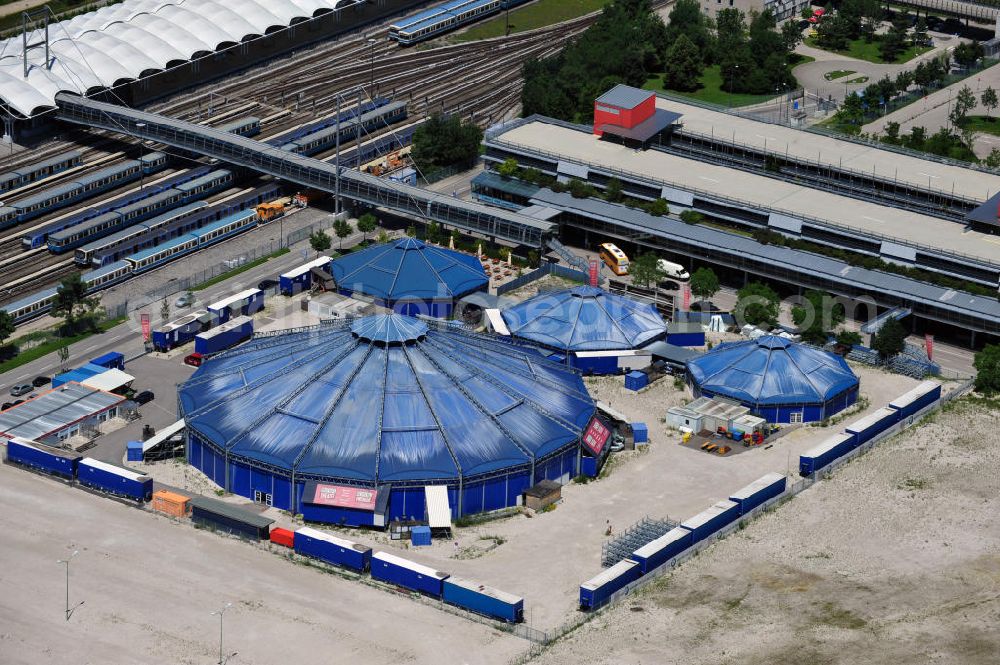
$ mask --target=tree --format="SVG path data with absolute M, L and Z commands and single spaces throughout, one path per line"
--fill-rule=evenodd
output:
M 377 226 L 378 220 L 372 213 L 366 213 L 357 219 L 357 227 L 358 231 L 362 232 L 364 240 L 367 240 L 367 234 L 373 232 Z
M 685 210 L 681 212 L 679 216 L 682 221 L 688 224 L 693 225 L 700 223 L 704 220 L 704 215 L 693 210 Z
M 440 226 L 436 221 L 431 221 L 426 226 L 425 235 L 427 242 L 436 243 L 439 241 L 441 231 Z
M 903 52 L 906 48 L 907 44 L 907 31 L 908 25 L 907 12 L 897 14 L 897 18 L 893 20 L 891 27 L 882 37 L 880 41 L 879 47 L 881 58 L 886 62 L 894 62 Z
M 980 102 L 983 107 L 987 109 L 987 115 L 988 115 L 997 108 L 1000 103 L 997 93 L 992 87 L 989 87 L 981 93 Z
M 927 23 L 925 17 L 918 17 L 912 36 L 912 43 L 916 46 L 928 46 L 932 43 L 928 35 Z
M 955 47 L 952 56 L 956 64 L 964 68 L 972 68 L 984 55 L 984 47 L 977 41 L 962 43 Z
M 975 96 L 968 86 L 964 85 L 960 90 L 956 96 L 949 115 L 949 119 L 953 126 L 958 127 L 962 125 L 969 112 L 976 107 L 977 103 Z
M 15 331 L 15 327 L 14 320 L 6 310 L 0 310 L 0 347 L 4 344 L 5 340 L 9 338 Z
M 657 256 L 651 252 L 647 252 L 633 259 L 629 266 L 629 273 L 631 274 L 633 283 L 642 286 L 648 286 L 657 283 L 667 275 L 659 268 Z
M 96 311 L 98 304 L 97 298 L 87 296 L 87 286 L 83 281 L 80 274 L 75 274 L 62 280 L 56 294 L 51 310 L 53 315 L 64 317 L 64 323 L 60 333 L 68 335 L 78 332 L 81 326 L 85 329 L 95 330 L 97 326 Z
M 702 11 L 697 0 L 677 0 L 673 5 L 666 28 L 666 35 L 667 43 L 673 45 L 682 35 L 695 45 L 699 53 L 711 58 L 713 42 L 708 19 Z
M 411 224 L 411 225 L 407 227 L 406 232 L 407 237 L 411 237 L 415 238 L 417 234 L 417 231 L 416 226 Z
M 527 260 L 528 264 L 531 268 L 535 268 L 539 267 L 540 257 L 540 253 L 536 250 L 529 250 L 527 254 Z
M 785 50 L 790 53 L 802 42 L 803 35 L 801 30 L 795 21 L 789 20 L 782 25 L 781 32 L 781 37 Z
M 810 290 L 805 293 L 803 302 L 793 307 L 791 312 L 793 321 L 799 328 L 803 340 L 810 343 L 821 345 L 826 343 L 830 330 L 844 321 L 844 306 L 835 300 L 828 294 L 820 291 Z
M 703 68 L 703 63 L 696 45 L 685 35 L 681 34 L 668 50 L 664 59 L 665 65 L 665 72 L 663 78 L 663 84 L 664 88 L 681 91 L 693 91 L 698 89 Z
M 669 206 L 667 201 L 662 198 L 658 198 L 646 205 L 647 212 L 654 216 L 664 216 L 669 214 Z
M 483 132 L 475 123 L 464 123 L 457 115 L 447 116 L 436 114 L 417 128 L 413 135 L 411 156 L 419 169 L 424 173 L 432 173 L 449 167 L 469 164 L 475 160 L 478 155 Z
M 68 345 L 66 346 L 61 346 L 57 351 L 57 356 L 60 362 L 61 369 L 62 367 L 63 369 L 70 356 L 70 351 Z
M 330 237 L 322 231 L 318 231 L 310 234 L 309 238 L 309 242 L 312 248 L 319 254 L 329 249 L 332 245 L 332 241 Z M 334 225 L 334 229 L 339 238 L 347 237 L 350 233 L 350 227 L 345 220 L 337 220 Z M 341 236 L 338 226 L 343 223 L 347 228 L 346 232 Z
M 710 300 L 720 289 L 720 283 L 718 277 L 711 268 L 701 267 L 696 270 L 691 276 L 689 283 L 690 290 L 693 295 L 700 300 Z
M 735 309 L 737 320 L 741 320 L 747 324 L 771 328 L 777 324 L 780 308 L 780 299 L 777 293 L 765 284 L 757 282 L 751 282 L 737 292 L 737 305 Z
M 837 333 L 836 340 L 836 344 L 846 347 L 850 347 L 862 344 L 862 339 L 861 334 L 855 331 L 842 330 Z
M 1000 345 L 990 344 L 974 355 L 974 366 L 977 371 L 975 382 L 976 390 L 989 396 L 1000 392 Z
M 895 121 L 891 121 L 885 124 L 883 141 L 892 144 L 899 144 L 900 142 L 899 136 L 900 132 L 900 124 Z
M 612 177 L 608 181 L 605 187 L 605 199 L 610 202 L 620 202 L 623 198 L 623 184 L 618 178 Z
M 996 169 L 1000 169 L 1000 148 L 994 147 L 989 154 L 984 160 L 984 163 L 988 168 L 996 170 Z
M 160 317 L 163 322 L 167 322 L 170 317 L 170 306 L 168 301 L 166 297 L 164 297 L 161 303 L 160 310 Z
M 377 236 L 376 241 L 381 244 L 387 243 L 389 241 L 389 237 L 388 233 L 384 230 L 380 230 Z
M 864 107 L 861 98 L 856 92 L 851 92 L 844 100 L 836 115 L 837 121 L 847 124 L 860 126 L 864 121 Z
M 510 178 L 516 176 L 519 170 L 519 166 L 517 160 L 511 157 L 506 159 L 497 169 L 499 174 L 504 178 Z
M 334 224 L 333 229 L 339 240 L 339 249 L 342 249 L 342 241 L 351 234 L 351 228 L 349 223 L 345 220 L 341 219 L 336 221 Z
M 874 336 L 872 342 L 872 348 L 879 353 L 882 358 L 888 358 L 896 355 L 904 350 L 907 333 L 902 324 L 896 318 L 889 318 Z

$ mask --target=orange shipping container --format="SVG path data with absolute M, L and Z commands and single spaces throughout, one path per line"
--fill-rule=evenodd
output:
M 177 517 L 187 517 L 189 510 L 189 498 L 166 490 L 159 490 L 153 493 L 152 505 L 153 510 Z

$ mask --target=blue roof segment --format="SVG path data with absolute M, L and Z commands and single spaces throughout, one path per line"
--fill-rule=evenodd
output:
M 361 340 L 386 344 L 410 342 L 426 335 L 428 328 L 427 324 L 411 317 L 390 314 L 370 316 L 356 321 L 351 326 L 352 332 Z
M 449 326 L 428 325 L 410 317 L 391 315 L 348 321 L 336 321 L 254 340 L 206 361 L 178 391 L 179 402 L 189 427 L 231 455 L 323 478 L 379 483 L 468 477 L 523 465 L 576 445 L 595 408 L 578 372 L 539 357 L 533 349 L 508 341 L 477 335 Z M 357 331 L 397 335 L 407 341 L 391 344 L 368 341 L 377 335 L 358 336 Z
M 769 405 L 823 403 L 846 390 L 858 386 L 859 381 L 844 359 L 839 356 L 816 348 L 795 343 L 779 337 L 767 335 L 754 340 L 726 343 L 721 344 L 712 351 L 688 363 L 689 372 L 697 385 L 714 393 L 727 396 L 746 404 Z
M 582 286 L 566 290 L 543 293 L 502 311 L 502 316 L 512 335 L 553 348 L 569 351 L 624 350 L 637 348 L 666 335 L 666 325 L 653 305 L 610 293 L 596 287 Z
M 486 287 L 488 279 L 480 262 L 476 257 L 429 245 L 413 238 L 405 238 L 394 242 L 376 245 L 332 261 L 332 274 L 339 288 L 363 293 L 393 303 L 398 301 L 454 299 Z

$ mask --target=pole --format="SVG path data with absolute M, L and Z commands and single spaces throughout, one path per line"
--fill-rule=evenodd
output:
M 57 563 L 61 563 L 65 565 L 65 620 L 68 622 L 75 608 L 70 608 L 69 593 L 69 580 L 70 576 L 69 565 L 72 559 L 80 553 L 77 549 L 66 560 L 58 560 Z M 83 600 L 76 606 L 78 607 L 83 604 Z
M 370 46 L 370 80 L 369 97 L 374 100 L 374 50 L 375 45 L 377 40 L 373 38 L 368 38 L 368 43 Z
M 340 96 L 338 92 L 336 98 L 336 126 L 335 131 L 336 135 L 335 140 L 335 214 L 339 215 L 341 208 L 340 183 L 340 171 L 341 167 L 340 158 Z
M 228 658 L 224 656 L 223 649 L 223 615 L 226 610 L 231 607 L 232 603 L 227 603 L 219 610 L 211 613 L 211 615 L 217 615 L 220 617 L 219 640 L 219 656 L 218 665 L 225 665 Z

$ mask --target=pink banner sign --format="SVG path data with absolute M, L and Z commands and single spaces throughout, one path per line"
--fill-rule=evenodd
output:
M 150 330 L 151 326 L 150 321 L 150 317 L 148 313 L 142 313 L 140 318 L 143 338 L 147 342 L 150 338 Z
M 311 502 L 315 504 L 374 511 L 377 493 L 375 489 L 344 486 L 339 486 L 317 483 L 315 493 Z
M 925 334 L 925 343 L 928 360 L 933 361 L 934 335 L 932 334 Z
M 599 264 L 597 260 L 592 258 L 589 263 L 589 272 L 590 286 L 597 286 L 598 284 Z
M 610 429 L 606 426 L 596 417 L 593 417 L 583 435 L 582 441 L 587 448 L 596 456 L 600 455 L 610 435 Z

